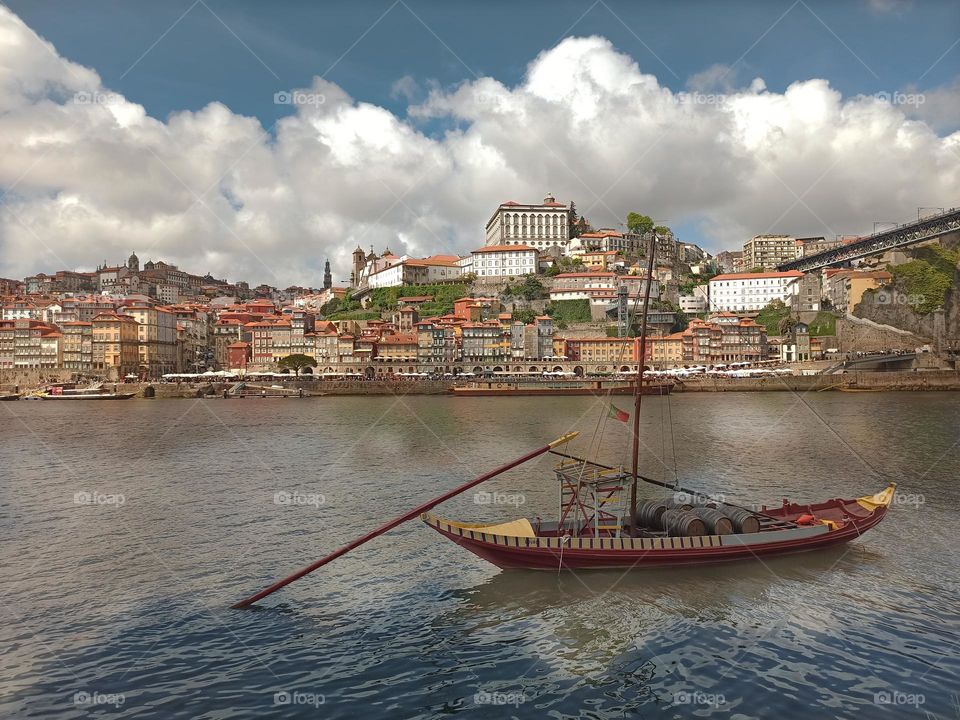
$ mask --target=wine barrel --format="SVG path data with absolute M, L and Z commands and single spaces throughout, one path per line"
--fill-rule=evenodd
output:
M 721 511 L 728 518 L 732 521 L 734 531 L 737 533 L 757 533 L 760 529 L 760 524 L 758 518 L 754 514 L 747 510 L 728 506 L 724 506 Z
M 674 498 L 674 499 L 665 501 L 670 509 L 687 511 L 691 510 L 695 506 L 690 502 L 685 501 L 687 500 L 681 500 Z
M 706 527 L 704 521 L 691 512 L 683 510 L 667 510 L 663 515 L 661 519 L 665 529 L 670 536 L 684 536 L 688 537 L 697 536 L 701 536 L 706 534 Z
M 703 521 L 708 532 L 715 535 L 724 535 L 733 533 L 733 523 L 728 517 L 718 510 L 705 507 L 697 507 L 692 512 Z
M 635 523 L 637 527 L 644 528 L 648 528 L 656 530 L 663 529 L 662 522 L 662 516 L 665 511 L 669 509 L 669 503 L 657 500 L 646 500 L 639 505 L 635 517 Z

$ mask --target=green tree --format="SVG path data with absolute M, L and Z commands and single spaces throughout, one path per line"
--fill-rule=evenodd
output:
M 630 212 L 627 216 L 627 228 L 631 233 L 642 234 L 648 233 L 654 229 L 654 222 L 650 216 L 639 214 L 635 212 Z
M 534 275 L 527 275 L 522 283 L 515 289 L 514 294 L 519 294 L 519 296 L 528 301 L 543 299 L 546 295 L 546 289 L 543 283 Z
M 654 228 L 654 232 L 658 235 L 664 236 L 673 235 L 671 230 L 668 226 L 660 225 Z
M 536 318 L 536 314 L 533 310 L 527 309 L 515 309 L 512 313 L 512 319 L 526 324 L 530 324 L 534 322 Z
M 281 369 L 289 369 L 293 370 L 298 377 L 302 369 L 308 367 L 317 368 L 317 363 L 315 359 L 309 356 L 302 354 L 291 354 L 281 359 L 278 364 Z

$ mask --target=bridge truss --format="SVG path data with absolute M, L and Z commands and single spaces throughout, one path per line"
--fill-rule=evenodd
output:
M 960 208 L 953 208 L 942 213 L 876 233 L 839 247 L 794 260 L 777 267 L 781 271 L 797 270 L 807 272 L 826 267 L 834 266 L 894 249 L 905 247 L 936 238 L 952 232 L 960 232 Z

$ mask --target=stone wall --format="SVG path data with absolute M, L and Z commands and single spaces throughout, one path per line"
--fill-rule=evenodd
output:
M 878 321 L 862 319 L 849 316 L 845 318 L 838 318 L 836 324 L 837 347 L 841 353 L 853 351 L 903 350 L 913 351 L 930 341 L 926 338 L 917 336 L 909 332 L 893 327 L 880 325 Z

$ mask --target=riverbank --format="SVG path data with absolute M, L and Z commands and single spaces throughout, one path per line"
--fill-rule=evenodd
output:
M 839 375 L 814 375 L 738 378 L 707 376 L 674 379 L 674 393 L 695 392 L 804 392 L 864 390 L 871 391 L 960 391 L 960 372 L 943 370 L 918 372 L 878 372 L 870 371 L 850 372 Z M 273 398 L 289 397 L 300 398 L 302 389 L 304 398 L 330 396 L 439 395 L 448 395 L 454 383 L 449 380 L 410 379 L 385 381 L 351 380 L 291 380 L 273 384 L 247 384 L 246 399 L 256 399 L 263 395 Z M 212 397 L 222 399 L 226 391 L 229 399 L 241 399 L 228 393 L 234 383 L 128 383 L 115 385 L 117 392 L 136 392 L 135 398 L 167 399 Z M 108 384 L 105 388 L 113 392 L 114 385 Z

